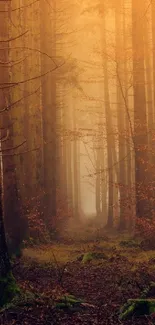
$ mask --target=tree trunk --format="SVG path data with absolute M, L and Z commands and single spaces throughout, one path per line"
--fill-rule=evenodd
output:
M 147 129 L 146 106 L 145 84 L 144 61 L 144 40 L 143 35 L 144 33 L 142 16 L 144 15 L 144 0 L 132 0 L 132 22 L 133 30 L 132 35 L 133 57 L 133 79 L 134 101 L 134 132 L 135 166 L 135 179 L 136 209 L 136 213 L 137 217 L 141 217 L 148 216 L 149 208 L 148 200 L 147 195 L 148 175 L 147 171 L 148 163 L 148 144 Z
M 11 268 L 11 266 L 9 258 L 7 246 L 6 241 L 4 225 L 3 218 L 2 198 L 2 184 L 0 181 L 0 279 L 7 276 L 8 272 L 10 272 Z M 0 294 L 1 292 L 1 287 L 0 289 Z M 0 284 L 1 286 L 1 282 L 0 280 Z M 1 293 L 0 296 L 1 298 Z
M 153 0 L 151 3 L 151 13 L 152 29 L 152 40 L 153 56 L 153 101 L 154 105 L 153 116 L 153 124 L 155 121 L 155 3 Z M 154 160 L 155 162 L 155 157 Z M 154 131 L 155 133 L 155 130 Z
M 101 173 L 100 175 L 101 171 L 100 172 L 101 165 L 100 167 L 101 163 L 101 142 L 100 137 L 98 134 L 99 139 L 97 139 L 96 144 L 96 176 L 96 187 L 95 191 L 96 201 L 96 210 L 97 220 L 101 221 L 100 220 L 101 216 Z M 98 131 L 100 131 L 100 127 L 98 127 Z
M 101 153 L 101 212 L 102 218 L 101 222 L 105 224 L 105 220 L 107 220 L 107 172 L 105 170 L 106 167 L 105 162 L 105 155 L 106 151 L 104 147 L 104 143 L 103 142 L 103 147 Z
M 144 38 L 144 53 L 145 57 L 146 77 L 146 87 L 147 101 L 147 105 L 148 125 L 148 134 L 149 154 L 149 162 L 152 163 L 153 161 L 153 157 L 152 153 L 153 149 L 153 143 L 152 138 L 153 134 L 154 122 L 153 105 L 153 101 L 152 74 L 152 60 L 150 50 L 150 43 L 148 25 L 146 17 L 145 16 L 143 21 L 144 25 L 144 34 L 143 32 Z
M 73 141 L 73 161 L 74 179 L 74 211 L 75 219 L 78 220 L 79 218 L 79 210 L 80 204 L 79 189 L 80 186 L 79 181 L 79 172 L 80 174 L 79 165 L 79 158 L 80 160 L 79 152 L 78 148 L 79 149 L 77 136 L 76 131 L 77 133 L 77 119 L 76 104 L 76 100 L 77 100 L 76 96 L 73 95 L 72 100 L 72 105 L 71 110 L 72 108 L 73 124 L 73 132 L 75 133 Z
M 127 221 L 127 227 L 130 231 L 131 230 L 133 226 L 133 216 L 132 212 L 134 203 L 133 202 L 132 197 L 133 199 L 132 180 L 132 173 L 131 162 L 133 154 L 131 153 L 132 151 L 132 136 L 130 126 L 129 115 L 131 119 L 131 113 L 129 109 L 129 102 L 130 76 L 128 67 L 129 65 L 130 60 L 128 56 L 128 52 L 127 50 L 130 45 L 128 37 L 128 15 L 127 13 L 128 11 L 126 2 L 124 0 L 123 26 L 123 35 L 124 57 L 123 67 L 124 83 L 124 94 L 126 103 L 124 103 L 125 119 L 126 142 L 126 157 L 127 155 L 126 162 L 126 177 L 127 195 L 126 193 L 127 199 L 126 209 Z M 127 111 L 128 109 L 128 115 L 127 113 L 126 109 Z
M 3 202 L 4 220 L 6 232 L 10 243 L 9 248 L 10 253 L 14 253 L 19 251 L 25 232 L 25 223 L 24 219 L 20 216 L 19 205 L 19 198 L 17 185 L 17 181 L 16 166 L 14 157 L 7 155 L 5 151 L 2 157 L 3 180 L 1 180 L 3 189 Z M 12 148 L 14 145 L 14 127 L 13 123 L 14 121 L 13 116 L 11 111 L 12 107 L 8 110 L 6 110 L 0 115 L 1 124 L 4 129 L 1 130 L 1 137 L 5 137 L 8 129 L 9 130 L 9 134 L 5 141 L 1 141 L 1 146 L 2 150 L 6 150 L 6 148 Z M 3 88 L 3 83 L 7 83 L 11 81 L 10 79 L 8 66 L 4 65 L 0 65 L 0 82 L 1 86 L 0 93 L 0 110 L 3 110 L 6 106 L 11 104 L 11 97 L 10 93 L 17 90 L 11 90 L 8 88 Z M 9 21 L 8 13 L 1 15 L 0 23 L 1 39 L 8 39 L 9 37 L 8 23 Z M 9 62 L 10 58 L 9 48 L 10 44 L 5 42 L 4 44 L 1 40 L 0 45 L 1 48 L 0 53 L 0 62 Z M 7 10 L 10 5 L 9 1 L 7 6 L 6 4 L 5 10 Z M 3 8 L 3 1 L 0 4 Z
M 124 158 L 126 153 L 125 150 L 125 118 L 124 101 L 122 95 L 121 86 L 124 90 L 123 71 L 124 54 L 123 47 L 123 17 L 121 11 L 123 7 L 123 2 L 122 0 L 118 0 L 115 11 L 115 22 L 116 44 L 116 58 L 117 80 L 117 86 L 116 90 L 117 96 L 117 113 L 118 135 L 118 149 L 119 171 L 119 181 L 118 181 L 120 185 L 119 187 L 120 199 L 120 217 L 119 230 L 124 230 L 126 226 L 125 221 L 125 212 L 126 196 L 126 192 L 124 187 L 125 185 L 125 176 L 126 172 L 125 163 L 125 158 Z
M 43 150 L 44 164 L 44 179 L 45 201 L 45 220 L 51 219 L 56 216 L 56 77 L 55 72 L 48 72 L 56 67 L 53 62 L 56 58 L 56 25 L 56 11 L 55 0 L 52 6 L 53 9 L 52 18 L 51 17 L 48 2 L 42 1 L 41 4 L 41 24 L 40 28 L 41 40 L 41 50 L 45 53 L 49 54 L 50 58 L 45 55 L 41 55 L 41 62 L 42 74 L 48 73 L 45 77 L 41 79 L 42 83 L 42 96 L 43 118 L 43 138 L 44 146 Z
M 4 198 L 4 205 L 6 221 L 8 221 L 9 227 L 12 223 L 14 233 L 13 234 L 17 236 L 16 239 L 18 239 L 17 227 L 19 227 L 15 224 L 19 222 L 18 215 L 14 214 L 15 210 L 15 205 L 17 205 L 16 197 L 14 195 L 14 184 L 11 183 L 9 188 L 6 188 L 6 180 L 9 186 L 9 181 L 12 182 L 13 180 L 13 169 L 7 171 L 7 169 L 11 164 L 11 156 L 7 161 L 4 157 L 4 162 L 1 153 L 0 162 L 0 306 L 10 301 L 17 292 L 17 288 L 13 277 L 11 273 L 11 267 L 6 241 L 4 225 L 3 216 L 3 205 L 2 201 Z M 8 29 L 7 22 L 8 14 L 3 12 L 8 10 L 8 5 L 4 2 L 0 2 L 0 29 L 1 33 L 0 48 L 0 62 L 8 62 L 8 50 L 2 48 L 8 46 L 1 41 L 8 38 Z M 6 96 L 8 95 L 3 88 L 5 83 L 7 83 L 9 79 L 9 74 L 8 67 L 1 64 L 0 69 L 0 112 L 6 107 Z M 2 117 L 1 120 L 1 128 L 7 126 L 8 119 L 6 115 L 4 119 L 4 114 L 0 113 Z M 0 151 L 5 147 L 4 145 L 5 141 L 0 143 Z M 3 162 L 5 165 L 2 171 Z M 4 175 L 3 176 L 3 172 L 8 173 Z M 3 121 L 7 123 L 3 125 Z M 2 193 L 2 186 L 3 188 L 3 196 Z M 14 246 L 15 242 L 12 243 Z M 9 207 L 7 211 L 7 206 Z M 2 184 L 3 180 L 3 186 Z M 4 185 L 5 181 L 5 187 Z
M 112 148 L 114 144 L 112 140 L 114 137 L 113 138 L 113 133 L 111 115 L 111 110 L 110 101 L 109 90 L 108 71 L 107 62 L 107 58 L 104 54 L 103 57 L 103 64 L 104 84 L 104 89 L 105 109 L 106 128 L 107 138 L 107 155 L 108 175 L 108 214 L 107 227 L 112 228 L 113 226 L 113 181 L 114 177 L 113 172 L 113 150 L 115 150 L 115 147 L 114 149 Z M 102 21 L 102 26 L 103 30 L 102 31 L 103 35 L 102 40 L 102 47 L 105 53 L 107 51 L 106 32 L 105 16 L 103 14 Z

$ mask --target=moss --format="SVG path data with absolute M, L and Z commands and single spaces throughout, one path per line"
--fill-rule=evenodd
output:
M 89 262 L 93 260 L 103 259 L 107 259 L 107 257 L 104 253 L 96 252 L 89 252 L 84 254 L 82 259 L 82 263 L 86 263 Z
M 59 302 L 66 303 L 74 304 L 79 303 L 83 302 L 81 301 L 83 300 L 79 299 L 72 295 L 66 295 L 64 296 L 59 299 Z
M 12 274 L 12 272 L 9 272 L 6 277 L 4 277 L 0 278 L 0 306 L 2 306 L 10 302 L 14 297 L 20 293 L 20 290 L 16 283 L 16 282 Z
M 125 320 L 130 318 L 130 316 L 131 318 L 134 312 L 135 305 L 133 302 L 132 305 L 129 301 L 125 304 L 124 305 L 122 308 L 121 307 L 119 319 L 121 320 Z
M 141 298 L 154 298 L 155 296 L 155 282 L 150 282 L 149 286 L 146 287 L 143 291 L 140 297 Z
M 61 309 L 65 309 L 72 310 L 72 312 L 75 308 L 80 307 L 83 301 L 80 299 L 79 299 L 72 295 L 64 295 L 64 296 L 58 299 L 56 304 L 56 308 Z
M 145 251 L 155 250 L 155 242 L 154 238 L 148 238 L 150 239 L 145 239 L 141 241 L 140 246 L 141 249 Z
M 64 296 L 58 299 L 57 301 L 57 303 L 58 301 L 57 306 L 59 305 L 60 306 L 65 306 L 63 305 L 67 306 L 71 306 L 70 307 L 75 305 L 78 304 L 82 303 L 82 300 L 75 297 L 76 296 L 70 295 L 64 295 Z
M 127 248 L 135 248 L 139 247 L 139 243 L 138 243 L 134 240 L 130 240 L 132 239 L 128 240 L 124 240 L 120 241 L 119 245 Z
M 36 304 L 36 300 L 37 300 L 37 304 L 39 304 L 39 298 L 40 298 L 38 294 L 32 292 L 27 290 L 28 291 L 20 291 L 18 295 L 17 293 L 12 299 L 10 302 L 5 303 L 1 309 L 0 307 L 0 312 L 3 312 L 10 309 L 22 306 L 27 306 L 25 307 L 34 306 L 32 305 Z M 42 304 L 42 300 L 40 300 L 41 302 Z
M 71 308 L 71 305 L 67 303 L 62 302 L 58 302 L 56 305 L 56 308 L 61 309 Z
M 91 261 L 92 259 L 93 261 L 93 257 L 92 253 L 86 253 L 83 255 L 82 262 L 82 263 L 86 263 Z
M 129 299 L 127 303 L 127 304 L 124 305 L 120 312 L 120 320 L 122 320 L 131 319 L 131 318 L 133 315 L 137 317 L 139 316 L 146 315 L 150 315 L 150 314 L 155 312 L 155 299 Z

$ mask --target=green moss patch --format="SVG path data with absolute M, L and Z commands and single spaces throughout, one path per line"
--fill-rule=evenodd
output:
M 104 253 L 96 252 L 88 252 L 84 254 L 83 253 L 82 262 L 82 263 L 86 263 L 94 260 L 107 259 L 107 257 Z
M 119 245 L 126 248 L 136 248 L 140 247 L 140 244 L 138 243 L 134 240 L 123 240 L 121 241 L 120 241 Z
M 14 297 L 20 293 L 20 290 L 16 283 L 16 282 L 11 272 L 9 272 L 7 276 L 3 278 L 0 278 L 0 306 L 2 306 L 6 304 L 11 301 Z
M 12 309 L 18 307 L 27 306 L 25 307 L 33 306 L 33 305 L 42 303 L 42 299 L 39 296 L 39 295 L 27 290 L 25 292 L 21 291 L 20 292 L 19 294 L 13 297 L 11 301 L 4 304 L 2 308 L 0 308 L 0 311 L 1 313 L 7 310 Z
M 84 308 L 95 308 L 95 306 L 87 303 L 85 302 L 81 299 L 74 297 L 76 296 L 70 295 L 64 295 L 64 296 L 58 299 L 56 303 L 56 308 L 61 309 L 67 310 L 70 311 L 79 311 Z
M 149 315 L 155 312 L 155 299 L 129 299 L 125 305 L 123 307 L 120 312 L 120 320 L 124 320 L 131 319 L 133 315 L 134 316 L 136 317 L 144 315 Z
M 70 310 L 74 311 L 72 310 L 77 310 L 80 306 L 82 302 L 82 300 L 75 297 L 76 296 L 70 295 L 64 295 L 64 296 L 58 299 L 56 303 L 56 308 L 61 309 Z

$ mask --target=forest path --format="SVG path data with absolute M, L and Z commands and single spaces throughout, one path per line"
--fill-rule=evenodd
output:
M 129 239 L 120 236 L 116 238 L 110 238 L 103 240 L 93 241 L 79 242 L 75 242 L 70 244 L 53 242 L 53 244 L 25 248 L 23 251 L 23 256 L 24 260 L 29 259 L 37 262 L 38 263 L 48 263 L 55 264 L 57 260 L 57 262 L 61 264 L 65 264 L 71 262 L 76 261 L 79 256 L 88 252 L 103 252 L 110 258 L 117 256 L 125 257 L 132 263 L 148 262 L 151 259 L 155 259 L 155 250 L 146 250 L 148 251 L 143 250 L 138 247 L 134 247 L 135 242 Z M 123 244 L 127 242 L 127 245 Z
M 13 307 L 0 315 L 0 325 L 93 325 L 116 325 L 120 324 L 129 325 L 152 325 L 150 318 L 143 317 L 139 319 L 134 319 L 130 321 L 119 321 L 118 318 L 120 307 L 130 298 L 137 298 L 150 281 L 155 281 L 154 268 L 155 251 L 144 252 L 138 248 L 120 246 L 118 240 L 113 239 L 94 243 L 76 243 L 71 245 L 54 243 L 49 245 L 24 249 L 23 256 L 19 261 L 15 261 L 13 265 L 13 272 L 20 287 L 25 290 L 38 294 L 38 299 L 32 306 L 27 305 L 20 307 Z M 79 311 L 63 310 L 52 307 L 50 302 L 55 301 L 65 294 L 71 294 L 94 306 Z M 90 251 L 103 252 L 107 255 L 106 259 L 95 260 L 83 263 L 77 259 L 80 255 Z

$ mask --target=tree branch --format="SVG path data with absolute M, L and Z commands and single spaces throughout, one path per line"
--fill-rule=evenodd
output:
M 48 71 L 41 75 L 36 76 L 31 78 L 25 79 L 27 80 L 22 80 L 18 82 L 12 82 L 0 83 L 0 89 L 5 89 L 17 86 L 18 85 L 31 81 L 38 79 L 45 76 L 50 73 L 54 72 L 57 69 L 61 67 L 66 63 L 64 61 L 61 65 L 57 66 L 54 68 Z
M 25 139 L 22 143 L 13 147 L 7 148 L 0 150 L 0 152 L 2 152 L 3 154 L 3 152 L 12 150 L 16 149 L 20 147 L 27 142 L 26 141 Z
M 27 5 L 16 8 L 11 10 L 11 12 L 12 12 L 23 9 L 32 5 L 39 1 L 40 0 L 37 0 Z M 8 13 L 8 10 L 3 10 L 1 11 L 0 12 L 1 13 Z M 10 1 L 12 0 L 7 0 Z
M 6 42 L 7 43 L 11 41 L 15 40 L 23 36 L 29 32 L 29 30 L 28 30 L 23 33 L 15 37 L 5 40 L 0 40 L 0 43 L 5 43 Z
M 4 142 L 4 141 L 8 140 L 10 132 L 9 133 L 9 129 L 7 129 L 6 134 L 4 137 L 0 138 L 0 142 Z

